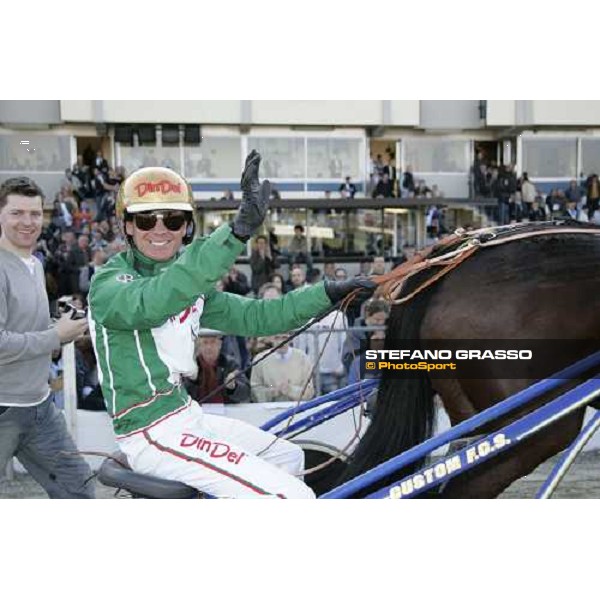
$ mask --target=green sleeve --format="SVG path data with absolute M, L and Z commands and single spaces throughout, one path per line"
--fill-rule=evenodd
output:
M 200 295 L 209 293 L 214 288 L 215 284 L 228 270 L 245 246 L 232 235 L 229 225 L 223 225 L 207 238 L 196 240 L 189 245 L 183 255 L 157 275 L 143 278 L 123 260 L 114 260 L 98 271 L 91 283 L 89 297 L 91 316 L 94 321 L 110 328 L 124 330 L 147 329 L 161 325 L 170 317 L 179 313 L 194 303 Z
M 303 325 L 308 321 L 331 307 L 331 303 L 325 292 L 323 282 L 311 287 L 306 287 L 289 293 L 278 299 L 266 300 L 257 300 L 227 293 L 213 291 L 208 294 L 201 319 L 201 326 L 218 330 L 224 333 L 248 337 L 272 335 L 289 331 Z

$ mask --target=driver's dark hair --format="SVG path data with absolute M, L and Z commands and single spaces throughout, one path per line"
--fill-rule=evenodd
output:
M 6 179 L 0 186 L 0 210 L 2 210 L 6 204 L 9 195 L 17 195 L 29 197 L 33 197 L 40 196 L 44 201 L 44 194 L 40 187 L 31 179 L 24 176 Z

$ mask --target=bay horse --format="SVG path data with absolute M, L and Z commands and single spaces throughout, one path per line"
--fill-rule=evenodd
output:
M 494 241 L 489 247 L 483 244 L 441 277 L 441 265 L 424 268 L 403 282 L 399 295 L 410 300 L 393 306 L 387 324 L 385 349 L 393 348 L 395 339 L 434 340 L 586 340 L 593 350 L 600 348 L 600 227 L 568 220 L 510 226 L 471 233 L 427 249 L 427 259 L 434 259 L 465 247 L 465 240 Z M 432 435 L 435 393 L 439 395 L 453 426 L 539 380 L 539 374 L 526 371 L 520 379 L 497 378 L 489 361 L 483 361 L 471 378 L 431 378 L 423 371 L 405 378 L 393 378 L 389 371 L 383 371 L 371 424 L 350 459 L 341 481 L 346 481 L 418 444 Z M 457 476 L 436 492 L 438 497 L 457 498 L 495 498 L 513 482 L 531 472 L 540 464 L 567 447 L 581 427 L 585 409 L 580 409 L 516 446 L 466 473 Z M 555 357 L 555 372 L 583 357 L 571 347 Z M 572 382 L 538 400 L 536 408 L 579 382 Z M 513 415 L 475 433 L 487 433 L 517 417 Z M 421 465 L 415 465 L 396 474 L 386 484 L 411 473 Z M 390 283 L 394 278 L 393 271 L 381 280 Z M 519 412 L 519 416 L 534 409 L 530 407 Z

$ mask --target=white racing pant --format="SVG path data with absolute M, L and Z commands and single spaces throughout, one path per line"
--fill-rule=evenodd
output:
M 119 446 L 126 456 L 133 471 L 169 480 L 179 481 L 213 496 L 223 498 L 257 498 L 274 497 L 300 499 L 315 499 L 314 492 L 297 477 L 304 468 L 304 454 L 301 448 L 245 422 L 217 415 L 205 414 L 196 403 L 192 402 L 190 406 L 143 431 L 118 439 Z

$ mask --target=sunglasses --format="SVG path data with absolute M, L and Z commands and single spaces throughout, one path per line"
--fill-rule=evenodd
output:
M 188 217 L 184 211 L 176 210 L 164 211 L 158 213 L 154 212 L 141 212 L 133 214 L 133 220 L 136 227 L 141 230 L 148 231 L 155 227 L 159 218 L 161 219 L 165 227 L 171 231 L 179 231 L 183 225 L 187 222 Z

